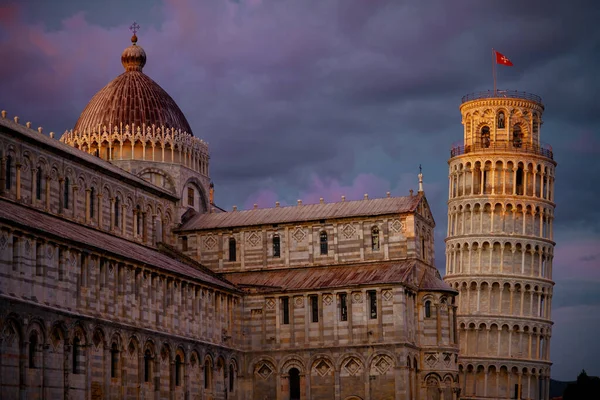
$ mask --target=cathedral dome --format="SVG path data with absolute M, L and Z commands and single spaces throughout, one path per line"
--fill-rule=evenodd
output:
M 132 44 L 123 51 L 121 59 L 125 72 L 120 75 L 95 94 L 81 114 L 75 126 L 73 131 L 97 131 L 103 127 L 126 125 L 139 127 L 143 125 L 161 127 L 179 130 L 188 134 L 193 135 L 190 127 L 183 113 L 169 94 L 150 78 L 141 71 L 146 63 L 146 53 L 137 43 L 137 36 L 134 34 L 131 40 Z

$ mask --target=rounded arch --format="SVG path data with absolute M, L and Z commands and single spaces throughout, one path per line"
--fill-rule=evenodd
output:
M 188 193 L 186 193 L 186 189 L 192 187 L 198 191 L 199 205 L 199 209 L 194 205 L 193 207 L 201 212 L 207 212 L 210 206 L 209 201 L 207 197 L 206 192 L 202 183 L 198 178 L 194 177 L 190 177 L 181 187 L 181 193 L 179 193 L 181 199 L 188 199 Z
M 280 363 L 280 369 L 279 367 L 280 372 L 284 374 L 288 373 L 293 368 L 297 368 L 301 375 L 306 372 L 304 362 L 300 356 L 294 355 L 289 355 L 291 356 L 284 357 Z
M 150 182 L 157 186 L 161 187 L 175 194 L 176 192 L 176 184 L 174 179 L 167 173 L 161 169 L 153 167 L 149 167 L 141 170 L 137 175 L 141 178 Z

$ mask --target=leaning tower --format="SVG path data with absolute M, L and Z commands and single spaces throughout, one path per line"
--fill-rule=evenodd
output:
M 552 279 L 554 196 L 555 163 L 551 148 L 539 141 L 544 107 L 539 96 L 515 91 L 490 91 L 463 97 L 460 108 L 464 130 L 464 142 L 452 148 L 449 163 L 448 229 L 446 243 L 446 281 L 459 292 L 457 322 L 460 340 L 460 359 L 461 399 L 549 399 L 550 373 L 551 303 L 554 283 Z

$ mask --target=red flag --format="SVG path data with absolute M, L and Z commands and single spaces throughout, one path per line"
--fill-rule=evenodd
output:
M 495 51 L 496 57 L 496 63 L 499 64 L 507 66 L 513 66 L 513 63 L 505 56 L 497 51 Z

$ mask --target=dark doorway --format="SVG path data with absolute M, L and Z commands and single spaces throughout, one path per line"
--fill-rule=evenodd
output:
M 292 400 L 300 400 L 300 377 L 299 370 L 295 368 L 291 368 L 289 372 L 289 379 L 290 395 L 289 399 Z

